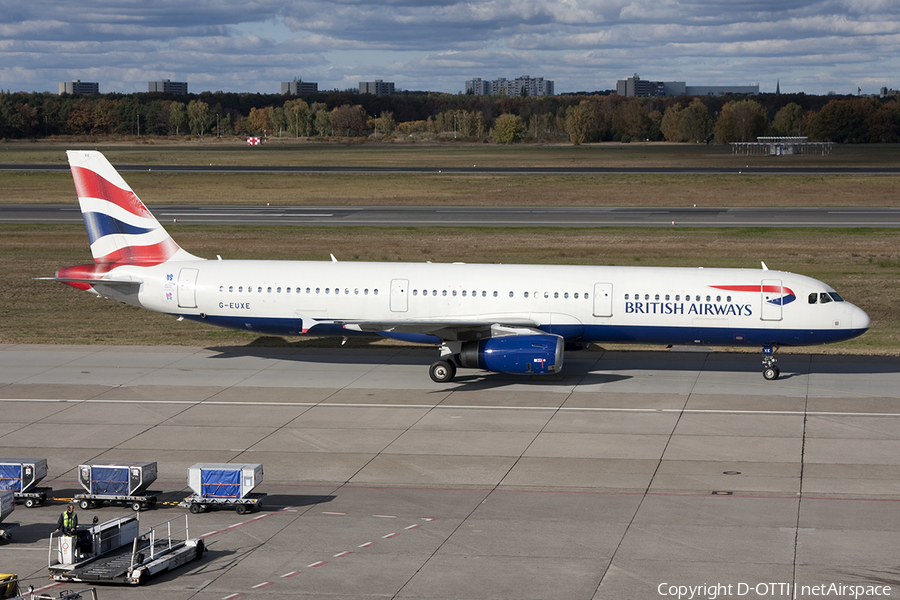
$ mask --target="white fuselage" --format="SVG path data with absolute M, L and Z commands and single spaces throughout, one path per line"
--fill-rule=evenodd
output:
M 153 267 L 120 266 L 109 274 L 117 278 L 130 276 L 141 283 L 137 304 L 152 310 L 208 320 L 214 324 L 269 333 L 344 335 L 346 322 L 386 322 L 441 321 L 513 323 L 527 322 L 572 341 L 611 341 L 639 343 L 749 345 L 800 345 L 832 342 L 854 337 L 869 328 L 869 318 L 861 309 L 840 299 L 828 285 L 806 276 L 771 270 L 638 267 L 608 267 L 531 265 L 198 260 L 170 262 Z M 439 344 L 437 337 L 410 335 L 409 340 Z

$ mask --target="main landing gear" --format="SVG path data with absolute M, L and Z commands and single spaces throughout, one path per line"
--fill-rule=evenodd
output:
M 457 368 L 452 359 L 448 360 L 442 360 L 437 361 L 431 365 L 429 373 L 432 380 L 437 383 L 446 383 L 451 381 L 456 376 Z
M 762 350 L 763 357 L 762 361 L 763 365 L 763 369 L 762 373 L 764 378 L 769 381 L 776 380 L 780 374 L 780 370 L 776 365 L 777 360 L 774 355 L 778 348 L 770 346 L 765 346 Z

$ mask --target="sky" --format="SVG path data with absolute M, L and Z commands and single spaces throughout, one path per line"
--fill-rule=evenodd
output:
M 652 81 L 684 81 L 690 86 L 759 85 L 760 92 L 804 93 L 877 94 L 881 88 L 900 89 L 900 0 L 227 0 L 0 0 L 0 91 L 56 92 L 58 81 L 98 81 L 101 93 L 147 92 L 149 80 L 188 81 L 190 93 L 210 91 L 280 94 L 280 82 L 296 79 L 317 83 L 320 91 L 357 88 L 360 81 L 389 80 L 399 90 L 461 93 L 469 79 L 512 79 L 525 75 L 554 81 L 556 93 L 615 89 L 616 81 L 635 74 Z

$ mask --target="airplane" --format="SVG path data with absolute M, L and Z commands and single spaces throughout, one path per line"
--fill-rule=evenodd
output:
M 459 368 L 476 368 L 492 372 L 525 375 L 556 374 L 563 369 L 565 347 L 585 347 L 591 343 L 617 343 L 762 347 L 764 379 L 776 380 L 780 373 L 775 356 L 778 347 L 825 344 L 861 336 L 870 326 L 870 317 L 823 282 L 799 274 L 763 269 L 686 268 L 383 262 L 302 261 L 208 260 L 187 253 L 170 236 L 103 155 L 96 151 L 67 151 L 94 263 L 59 269 L 52 280 L 120 302 L 213 325 L 268 334 L 294 336 L 375 336 L 438 346 L 441 354 L 428 371 L 436 383 L 452 382 Z

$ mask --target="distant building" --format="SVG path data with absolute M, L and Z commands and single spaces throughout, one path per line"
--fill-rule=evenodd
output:
M 167 79 L 161 81 L 149 82 L 148 87 L 148 92 L 159 92 L 180 95 L 188 95 L 188 82 L 173 82 Z
M 395 89 L 393 82 L 384 82 L 378 79 L 373 82 L 359 82 L 359 93 L 362 94 L 385 95 L 390 95 L 394 93 Z
M 545 80 L 541 77 L 533 78 L 529 76 L 522 76 L 514 80 L 508 80 L 504 78 L 488 81 L 478 78 L 471 79 L 465 82 L 466 93 L 475 95 L 494 96 L 504 95 L 509 96 L 550 96 L 554 95 L 554 82 L 550 80 Z
M 631 77 L 617 81 L 616 91 L 619 95 L 629 97 L 649 97 L 686 95 L 691 96 L 718 96 L 730 94 L 738 94 L 755 95 L 759 94 L 759 85 L 749 86 L 687 86 L 685 82 L 668 82 L 643 80 L 636 74 Z
M 306 95 L 318 93 L 318 84 L 315 82 L 304 82 L 299 79 L 295 79 L 290 82 L 281 82 L 281 95 Z
M 58 82 L 58 93 L 61 94 L 66 93 L 71 95 L 88 94 L 99 94 L 99 83 L 93 82 L 83 82 L 79 80 L 75 80 L 71 82 Z
M 900 90 L 889 89 L 886 87 L 882 87 L 880 90 L 880 97 L 884 98 L 887 97 L 900 97 Z

